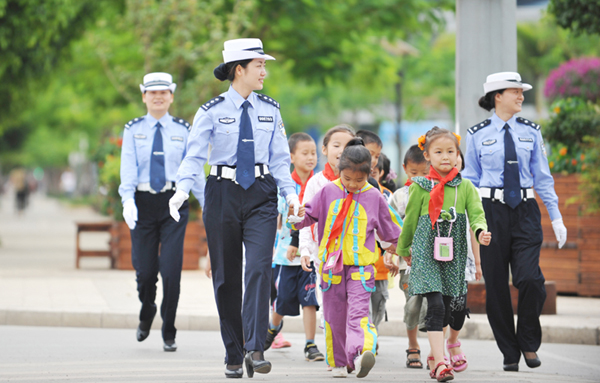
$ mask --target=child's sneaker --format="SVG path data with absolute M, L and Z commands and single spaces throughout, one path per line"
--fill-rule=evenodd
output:
M 281 332 L 276 335 L 274 340 L 272 343 L 271 348 L 276 349 L 291 347 L 291 343 L 289 341 L 285 340 L 282 333 Z
M 355 366 L 355 369 L 357 373 L 357 378 L 361 378 L 366 377 L 374 365 L 375 363 L 375 357 L 372 351 L 366 351 L 356 358 L 354 362 Z
M 280 332 L 283 326 L 283 319 L 280 324 L 278 329 L 271 329 L 270 324 L 267 333 L 267 335 L 264 348 L 265 351 L 269 349 L 273 343 L 275 339 Z
M 318 350 L 317 346 L 313 343 L 310 343 L 306 345 L 304 350 L 305 358 L 308 361 L 322 361 L 325 359 L 323 354 Z
M 333 367 L 332 370 L 332 377 L 337 378 L 346 378 L 348 374 L 346 368 L 347 367 Z

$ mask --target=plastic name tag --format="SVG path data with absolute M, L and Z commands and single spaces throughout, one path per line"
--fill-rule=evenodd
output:
M 434 259 L 438 261 L 451 261 L 453 258 L 453 238 L 449 237 L 436 237 L 434 243 Z

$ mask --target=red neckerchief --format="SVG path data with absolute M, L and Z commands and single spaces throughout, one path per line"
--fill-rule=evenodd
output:
M 299 185 L 301 186 L 301 189 L 298 198 L 299 196 L 299 201 L 302 202 L 305 190 L 308 180 L 314 175 L 314 171 L 312 171 L 304 184 L 303 185 L 302 181 L 297 173 L 295 168 L 291 175 L 293 180 Z
M 412 178 L 408 178 L 405 184 L 403 185 L 408 186 L 409 186 L 413 183 L 411 179 Z
M 323 172 L 323 174 L 327 180 L 332 181 L 334 181 L 340 177 L 338 176 L 336 176 L 335 173 L 329 164 L 330 163 L 326 163 Z
M 440 214 L 443 206 L 444 198 L 444 185 L 448 182 L 452 181 L 458 173 L 458 169 L 456 167 L 451 170 L 446 177 L 442 178 L 436 170 L 431 165 L 430 170 L 430 174 L 426 177 L 431 180 L 436 180 L 440 182 L 432 188 L 430 193 L 429 210 L 429 214 L 431 219 L 432 225 L 432 229 Z
M 346 217 L 353 199 L 353 193 L 348 193 L 348 194 L 343 203 L 340 211 L 335 220 L 330 232 L 327 243 L 326 248 L 328 250 L 331 243 L 333 243 L 337 237 L 341 235 L 343 228 L 344 221 Z M 348 226 L 350 223 L 348 221 Z

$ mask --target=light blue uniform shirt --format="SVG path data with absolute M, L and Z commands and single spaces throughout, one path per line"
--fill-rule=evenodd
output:
M 510 132 L 516 147 L 517 157 L 519 164 L 520 184 L 521 188 L 529 188 L 533 187 L 546 206 L 552 220 L 562 217 L 558 207 L 558 198 L 554 189 L 554 181 L 550 171 L 549 166 L 539 125 L 525 119 L 514 116 L 506 122 L 502 120 L 494 113 L 492 117 L 469 129 L 465 159 L 465 168 L 461 176 L 468 179 L 477 187 L 483 187 L 504 188 L 503 176 L 505 155 L 504 148 L 504 125 L 508 123 Z
M 189 133 L 189 123 L 182 119 L 172 117 L 168 112 L 159 121 L 149 114 L 131 121 L 125 125 L 121 156 L 121 184 L 118 189 L 123 202 L 133 197 L 138 184 L 150 182 L 150 166 L 153 144 L 157 121 L 162 125 L 161 132 L 163 139 L 163 148 L 165 159 L 165 173 L 166 181 L 175 182 L 177 171 L 185 155 L 185 150 Z M 194 187 L 194 195 L 203 203 L 203 194 L 201 189 Z
M 213 145 L 208 163 L 212 166 L 217 165 L 235 166 L 237 162 L 237 149 L 240 119 L 242 112 L 242 103 L 246 100 L 230 86 L 228 91 L 202 105 L 195 116 L 187 147 L 187 153 L 177 174 L 177 188 L 186 192 L 195 184 L 202 185 L 202 190 L 205 184 L 204 165 L 207 161 L 209 144 Z M 291 179 L 290 168 L 290 156 L 288 143 L 277 102 L 264 96 L 252 92 L 247 99 L 251 105 L 248 109 L 249 116 L 252 124 L 255 155 L 255 163 L 268 165 L 270 172 L 273 176 L 283 196 L 295 193 L 295 182 Z

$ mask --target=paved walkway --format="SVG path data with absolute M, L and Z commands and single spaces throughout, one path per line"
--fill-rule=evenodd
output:
M 12 195 L 4 195 L 0 201 L 0 325 L 68 326 L 75 327 L 136 328 L 139 308 L 134 271 L 110 270 L 108 258 L 85 258 L 81 260 L 81 269 L 75 269 L 75 221 L 108 220 L 86 207 L 72 207 L 40 195 L 34 195 L 27 211 L 19 217 L 14 213 Z M 545 342 L 600 345 L 600 298 L 559 297 L 557 301 L 557 315 L 544 315 L 541 319 Z M 181 330 L 218 330 L 218 321 L 211 281 L 200 271 L 183 271 L 181 291 L 176 327 Z M 381 324 L 380 335 L 407 336 L 402 322 L 404 297 L 397 286 L 391 290 L 388 305 L 388 322 Z M 473 314 L 466 324 L 461 338 L 488 340 L 493 338 L 485 315 Z M 107 248 L 108 235 L 88 233 L 83 238 L 83 248 Z M 287 318 L 285 332 L 302 332 L 301 318 Z M 159 318 L 153 323 L 155 328 L 160 328 L 161 322 Z M 161 300 L 159 287 L 157 302 Z

